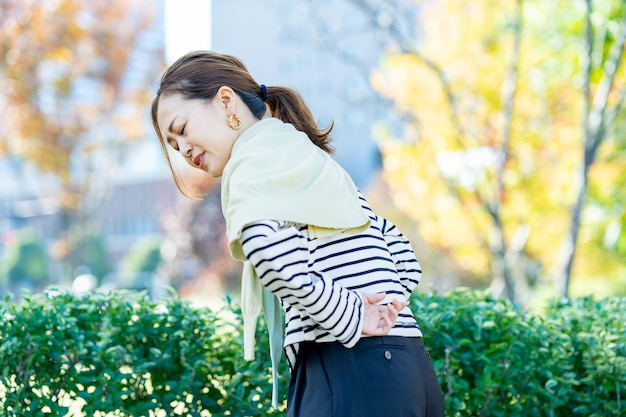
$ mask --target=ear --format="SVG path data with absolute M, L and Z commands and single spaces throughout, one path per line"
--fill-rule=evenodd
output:
M 215 97 L 219 102 L 221 107 L 225 110 L 228 115 L 236 113 L 237 99 L 236 101 L 237 96 L 233 89 L 228 86 L 223 86 L 218 89 Z

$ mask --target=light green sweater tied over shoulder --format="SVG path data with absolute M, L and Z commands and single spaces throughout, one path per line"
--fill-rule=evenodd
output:
M 222 210 L 226 220 L 228 242 L 232 257 L 244 262 L 241 301 L 244 324 L 244 359 L 254 360 L 254 345 L 256 324 L 258 316 L 263 308 L 270 335 L 270 353 L 272 360 L 274 386 L 272 404 L 277 408 L 277 371 L 283 348 L 283 334 L 282 311 L 279 300 L 270 292 L 263 287 L 252 266 L 243 255 L 240 239 L 242 230 L 246 225 L 263 220 L 278 220 L 309 225 L 308 232 L 310 237 L 325 237 L 340 233 L 357 233 L 369 227 L 370 219 L 362 209 L 357 188 L 347 173 L 325 152 L 311 142 L 306 134 L 295 129 L 292 125 L 275 118 L 267 118 L 255 123 L 244 131 L 234 144 L 230 158 L 223 171 L 221 195 Z

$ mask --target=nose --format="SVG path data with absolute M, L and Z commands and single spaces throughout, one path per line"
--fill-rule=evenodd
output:
M 179 151 L 183 157 L 190 157 L 192 154 L 192 147 L 190 144 L 183 140 L 179 140 Z

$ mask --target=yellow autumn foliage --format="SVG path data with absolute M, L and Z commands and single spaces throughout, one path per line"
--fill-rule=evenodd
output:
M 397 111 L 410 117 L 402 138 L 382 133 L 380 142 L 384 158 L 384 175 L 391 188 L 395 203 L 409 216 L 418 222 L 420 235 L 433 246 L 449 254 L 458 265 L 470 275 L 489 277 L 503 244 L 505 250 L 515 248 L 524 237 L 520 251 L 541 265 L 545 284 L 558 261 L 562 241 L 570 226 L 572 206 L 582 177 L 584 100 L 583 91 L 583 54 L 584 1 L 521 1 L 519 57 L 514 56 L 516 0 L 442 0 L 422 6 L 423 38 L 416 48 L 389 54 L 380 69 L 371 76 L 371 83 L 380 94 L 393 100 Z M 606 277 L 624 273 L 624 263 L 602 248 L 601 236 L 614 214 L 605 213 L 595 222 L 583 212 L 579 252 L 574 271 L 578 279 L 602 272 Z M 590 192 L 603 202 L 605 209 L 611 206 L 610 197 L 626 179 L 623 138 L 617 138 L 605 144 L 590 172 Z M 605 1 L 596 4 L 593 16 L 594 29 L 615 35 L 626 26 L 626 7 Z M 621 69 L 608 103 L 614 106 L 625 97 L 626 71 Z M 506 102 L 512 81 L 515 87 L 512 116 L 508 125 Z M 599 73 L 604 57 L 594 58 L 594 74 Z M 593 75 L 591 89 L 593 94 L 599 77 Z M 620 135 L 608 126 L 608 135 Z M 516 250 L 503 256 L 517 256 Z

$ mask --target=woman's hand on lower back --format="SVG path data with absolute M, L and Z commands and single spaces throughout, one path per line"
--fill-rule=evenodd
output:
M 364 304 L 364 312 L 362 334 L 369 336 L 383 336 L 388 334 L 395 324 L 398 317 L 399 312 L 409 304 L 406 301 L 402 302 L 394 299 L 392 303 L 384 305 L 377 304 L 385 298 L 385 293 L 375 294 L 366 294 L 362 293 Z

